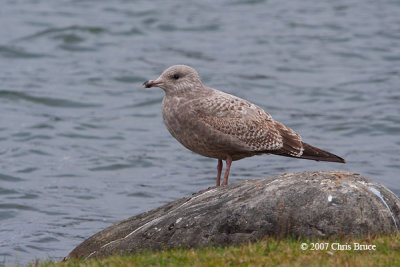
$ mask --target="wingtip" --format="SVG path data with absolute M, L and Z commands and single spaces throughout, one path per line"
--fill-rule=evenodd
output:
M 301 158 L 314 160 L 321 161 L 334 162 L 346 164 L 346 160 L 336 155 L 331 153 L 312 146 L 308 144 L 303 142 L 304 151 L 302 156 L 301 157 Z

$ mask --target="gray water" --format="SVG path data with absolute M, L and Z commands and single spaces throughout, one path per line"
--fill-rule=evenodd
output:
M 355 172 L 368 176 L 400 195 L 400 1 L 351 0 L 341 1 L 134 1 L 56 1 L 1 1 L 0 13 L 0 265 L 24 264 L 38 258 L 59 260 L 86 238 L 115 222 L 214 185 L 217 161 L 201 157 L 187 150 L 171 137 L 163 124 L 160 109 L 163 91 L 157 88 L 141 89 L 144 80 L 156 78 L 167 66 L 185 63 L 196 68 L 205 84 L 249 100 L 270 112 L 275 119 L 295 129 L 306 142 L 344 157 L 348 163 L 344 165 L 293 159 L 275 156 L 262 156 L 244 159 L 232 165 L 230 183 L 288 172 L 308 170 L 341 170 Z

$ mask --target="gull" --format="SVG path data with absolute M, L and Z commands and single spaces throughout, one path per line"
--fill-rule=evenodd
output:
M 270 114 L 258 106 L 248 101 L 230 94 L 205 86 L 194 68 L 184 65 L 177 65 L 167 68 L 157 79 L 144 82 L 143 88 L 160 87 L 166 92 L 162 102 L 162 114 L 165 125 L 173 137 L 189 150 L 206 157 L 218 159 L 216 187 L 221 186 L 221 176 L 224 159 L 226 163 L 226 169 L 222 185 L 227 185 L 232 162 L 238 160 L 256 155 L 271 154 L 300 159 L 345 163 L 344 159 L 331 153 L 305 143 L 295 131 L 279 122 L 274 120 Z

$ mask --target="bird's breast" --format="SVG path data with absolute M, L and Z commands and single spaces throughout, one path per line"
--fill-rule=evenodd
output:
M 181 98 L 177 97 L 169 98 L 165 97 L 162 104 L 162 113 L 164 122 L 167 128 L 173 137 L 174 137 L 180 142 L 187 147 L 192 145 L 196 143 L 197 139 L 196 136 L 200 133 L 193 128 L 196 128 L 196 118 L 194 114 L 194 111 L 188 103 L 188 102 Z

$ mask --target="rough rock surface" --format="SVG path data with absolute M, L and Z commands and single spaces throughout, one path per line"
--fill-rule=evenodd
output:
M 282 175 L 261 179 L 249 180 L 221 187 L 180 199 L 155 209 L 119 222 L 94 235 L 75 248 L 66 258 L 82 258 L 101 257 L 112 254 L 128 254 L 150 249 L 159 249 L 179 246 L 192 247 L 215 245 L 227 245 L 259 240 L 267 235 L 284 237 L 288 235 L 323 238 L 333 236 L 359 236 L 380 233 L 396 233 L 400 224 L 400 200 L 387 188 L 355 173 L 331 171 L 317 172 L 287 173 Z

